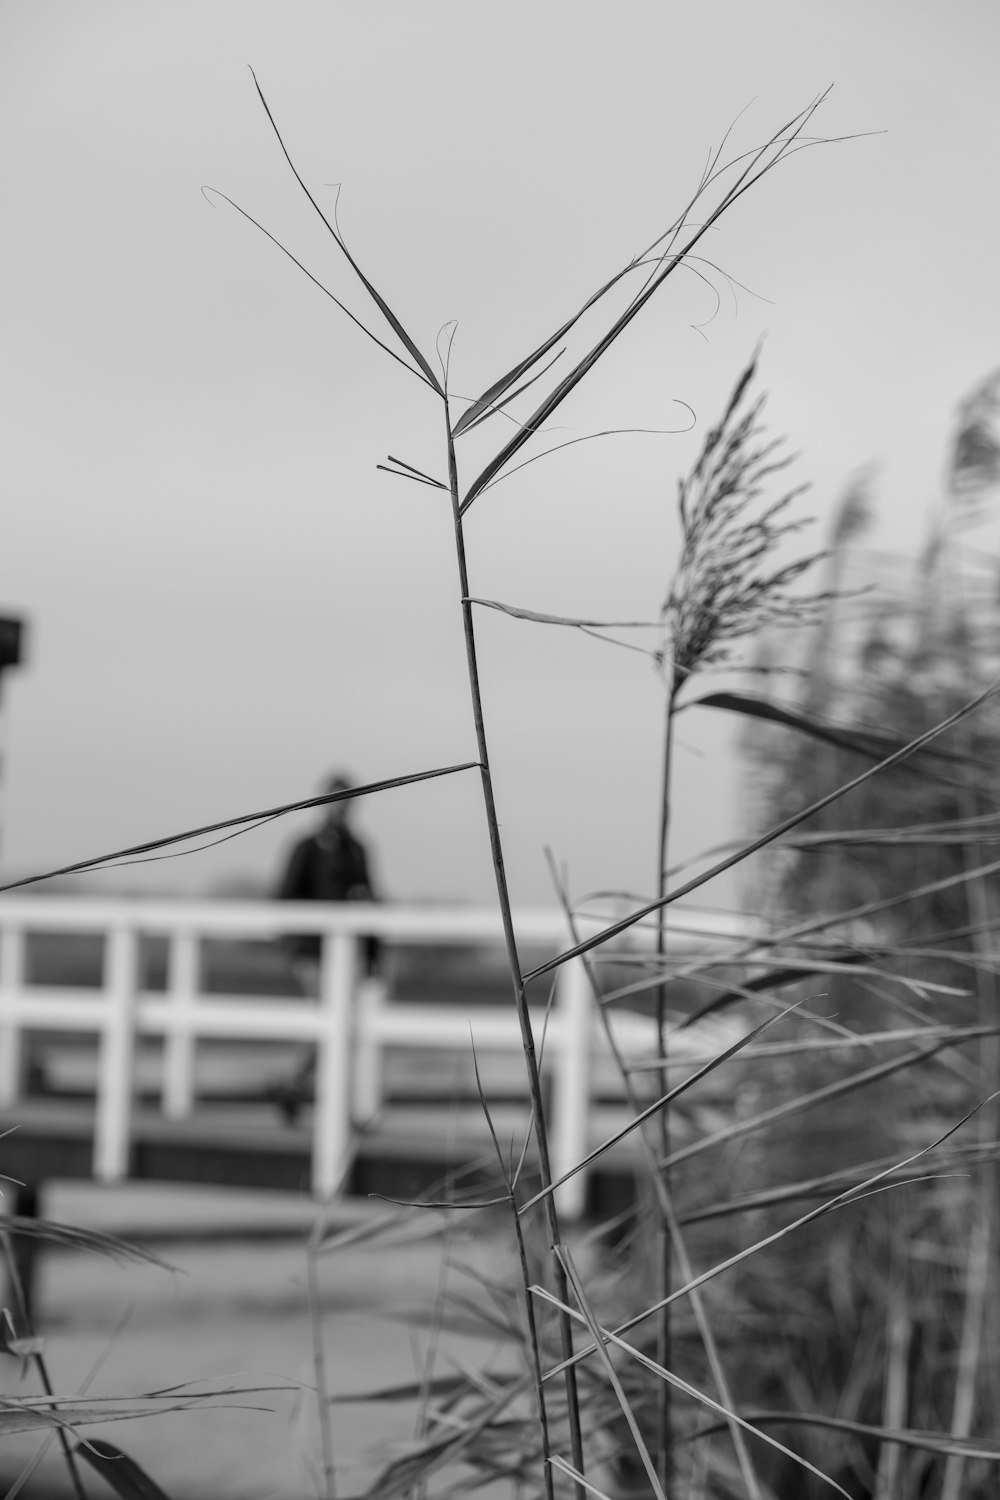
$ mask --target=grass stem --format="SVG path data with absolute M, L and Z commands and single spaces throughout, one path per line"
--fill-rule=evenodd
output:
M 455 443 L 447 398 L 445 407 L 449 486 L 453 511 L 454 533 L 469 686 L 481 776 L 484 807 L 508 963 L 525 1064 L 542 1187 L 550 1187 L 552 1180 L 545 1113 L 534 1037 L 516 941 L 491 776 L 479 676 L 471 594 L 469 584 Z M 579 1400 L 574 1363 L 566 1364 L 566 1392 L 572 1463 L 579 1474 L 585 1474 Z M 560 1243 L 562 1236 L 553 1193 L 545 1198 L 546 1224 L 552 1248 Z M 570 1318 L 563 1312 L 559 1316 L 560 1340 L 563 1361 L 573 1361 L 573 1336 Z M 564 1268 L 554 1256 L 554 1272 L 560 1303 L 567 1304 L 570 1290 Z M 577 1482 L 577 1494 L 582 1500 L 583 1490 Z

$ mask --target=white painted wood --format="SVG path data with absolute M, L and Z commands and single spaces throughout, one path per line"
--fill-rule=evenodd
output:
M 22 994 L 24 982 L 24 932 L 13 924 L 0 931 L 0 1108 L 16 1103 L 21 1087 L 22 1059 L 22 1036 L 19 1000 Z
M 357 976 L 357 940 L 349 933 L 339 932 L 324 939 L 320 968 L 320 1002 L 321 1024 L 318 1049 L 313 1135 L 312 1188 L 317 1197 L 328 1198 L 340 1188 L 349 1165 L 351 1145 L 351 1080 L 353 1041 L 353 1016 Z
M 162 1102 L 163 1113 L 170 1119 L 183 1119 L 190 1115 L 194 1106 L 197 1026 L 197 1004 L 200 981 L 200 939 L 190 928 L 181 928 L 171 935 L 168 956 L 167 995 L 167 1015 L 164 1043 Z
M 138 981 L 138 934 L 135 928 L 119 924 L 110 931 L 106 940 L 105 963 L 106 1012 L 100 1051 L 94 1146 L 94 1176 L 99 1181 L 111 1183 L 123 1180 L 128 1173 L 133 1091 L 135 1024 Z
M 375 1118 L 382 1106 L 383 1060 L 383 1048 L 380 1035 L 380 1025 L 388 1008 L 386 982 L 378 976 L 369 976 L 359 984 L 355 1022 L 355 1059 L 353 1077 L 353 1115 L 358 1124 L 364 1124 Z
M 500 942 L 500 922 L 494 910 L 364 904 L 171 902 L 73 898 L 0 898 L 0 1104 L 16 1102 L 23 1029 L 91 1031 L 99 1045 L 94 1174 L 109 1182 L 121 1179 L 128 1167 L 136 1033 L 164 1036 L 163 1106 L 173 1119 L 190 1114 L 195 1098 L 195 1058 L 198 1039 L 269 1040 L 318 1046 L 313 1179 L 316 1192 L 326 1195 L 337 1189 L 350 1158 L 352 1122 L 370 1118 L 380 1105 L 385 1047 L 454 1049 L 468 1055 L 470 1016 L 480 1051 L 520 1051 L 519 1029 L 511 1006 L 420 1005 L 394 1003 L 381 980 L 358 981 L 358 938 L 374 932 L 391 941 L 450 943 Z M 598 1059 L 607 1073 L 605 1049 L 581 962 L 573 961 L 558 970 L 558 999 L 546 1026 L 545 1066 L 555 1082 L 550 1122 L 554 1172 L 562 1176 L 588 1150 L 590 1098 Z M 266 938 L 289 932 L 319 930 L 325 938 L 319 1001 L 286 997 L 205 995 L 200 991 L 199 946 L 203 936 Z M 103 932 L 108 943 L 103 989 L 26 986 L 23 957 L 25 930 Z M 684 930 L 675 919 L 669 933 L 675 955 L 751 952 L 758 928 L 735 922 L 724 932 L 715 914 L 685 913 Z M 138 994 L 138 932 L 166 934 L 171 949 L 167 992 Z M 519 938 L 558 950 L 567 944 L 564 917 L 556 910 L 515 913 Z M 613 1025 L 626 1052 L 638 1061 L 648 1059 L 655 1041 L 648 1018 L 616 1013 Z M 672 1044 L 672 1060 L 710 1048 L 715 1038 L 696 1027 Z M 560 1189 L 560 1203 L 568 1217 L 579 1211 L 585 1198 L 584 1173 Z M 533 1027 L 541 1038 L 544 1016 L 532 1008 Z
M 553 1091 L 550 1126 L 550 1162 L 554 1180 L 561 1178 L 581 1161 L 588 1151 L 591 1077 L 592 1023 L 592 991 L 583 960 L 575 959 L 564 965 L 558 972 L 555 1010 L 562 1026 L 558 1039 L 553 1037 L 550 1025 L 545 1044 L 553 1079 Z M 586 1172 L 579 1172 L 556 1190 L 556 1202 L 561 1214 L 569 1220 L 583 1215 L 586 1202 Z

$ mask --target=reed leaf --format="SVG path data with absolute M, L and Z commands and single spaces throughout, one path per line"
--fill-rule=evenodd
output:
M 566 350 L 558 350 L 556 355 L 534 375 L 494 404 L 489 404 L 470 420 L 466 421 L 467 412 L 453 428 L 453 437 L 459 436 L 461 432 L 467 432 L 486 421 L 490 416 L 502 414 L 509 405 L 547 373 Z
M 555 1251 L 567 1274 L 581 1314 L 595 1343 L 595 1347 L 606 1377 L 620 1406 L 656 1500 L 666 1500 L 656 1469 L 631 1406 L 612 1362 L 607 1352 L 600 1328 L 570 1253 L 565 1246 L 556 1246 Z
M 652 914 L 689 894 L 769 845 L 819 811 L 835 802 L 890 767 L 896 765 L 969 716 L 997 694 L 1000 682 L 995 682 L 946 718 L 883 760 L 768 830 L 733 854 L 712 865 L 709 869 L 591 937 L 579 943 L 524 975 L 525 984 L 622 934 Z
M 204 187 L 201 192 L 211 204 L 209 194 L 220 198 L 269 240 L 368 338 L 379 348 L 409 373 L 415 376 L 425 384 L 429 383 L 425 377 L 382 340 L 332 292 L 273 234 L 258 220 L 233 199 L 219 189 Z
M 124 1500 L 169 1500 L 165 1493 L 135 1460 L 111 1443 L 98 1439 L 91 1439 L 84 1443 L 78 1443 L 75 1450 L 76 1454 L 93 1468 L 110 1488 Z
M 570 1178 L 588 1167 L 675 1100 L 760 1035 L 785 1018 L 795 1007 L 791 1007 L 776 1016 L 769 1018 L 736 1041 L 732 1045 L 713 1057 L 680 1083 L 635 1116 L 625 1125 L 578 1162 L 560 1178 L 552 1182 L 520 1207 L 519 1214 L 523 1214 L 547 1197 Z
M 844 729 L 758 696 L 733 692 L 718 692 L 687 700 L 677 711 L 698 707 L 718 709 L 781 725 L 835 747 L 848 750 L 872 760 L 880 759 L 901 747 L 906 742 L 900 738 L 866 730 L 863 735 L 848 732 Z M 929 757 L 936 757 L 956 765 L 968 765 L 969 759 L 965 753 L 953 753 L 935 746 L 923 752 Z
M 921 1160 L 949 1139 L 983 1108 L 1000 1096 L 999 1090 L 969 1109 L 954 1123 L 925 1146 L 901 1160 L 875 1173 L 860 1184 L 852 1185 L 801 1216 L 719 1262 L 673 1291 L 660 1303 L 654 1303 L 616 1328 L 616 1334 L 627 1332 L 660 1311 L 662 1305 L 673 1304 L 700 1287 L 820 1218 L 861 1201 L 875 1190 L 885 1185 L 889 1177 Z M 578 1363 L 595 1351 L 593 1344 L 575 1352 L 574 1359 Z M 545 1373 L 547 1380 L 562 1372 L 560 1365 Z
M 959 1439 L 948 1434 L 863 1423 L 839 1417 L 789 1411 L 748 1410 L 744 1415 L 747 1421 L 754 1425 L 802 1425 L 826 1428 L 836 1431 L 877 1438 L 882 1441 L 941 1455 L 1000 1462 L 1000 1445 L 992 1446 L 969 1439 Z M 720 1430 L 721 1422 L 705 1426 L 690 1435 L 690 1441 Z
M 135 1245 L 116 1236 L 54 1221 L 25 1216 L 0 1214 L 0 1231 L 25 1237 L 45 1240 L 69 1249 L 87 1251 L 108 1256 L 118 1261 L 135 1261 L 154 1265 L 166 1271 L 175 1272 L 178 1268 L 144 1247 Z
M 659 621 L 614 621 L 553 615 L 514 606 L 494 600 L 470 596 L 465 602 L 499 611 L 514 618 L 540 623 L 581 628 L 659 628 Z
M 924 1063 L 942 1050 L 955 1044 L 949 1036 L 941 1041 L 899 1058 L 893 1059 L 825 1085 L 747 1119 L 738 1121 L 673 1152 L 661 1165 L 666 1169 L 729 1140 L 740 1138 L 785 1118 L 813 1108 L 832 1099 L 868 1086 L 905 1069 Z
M 294 164 L 252 67 L 250 71 L 261 103 L 287 163 L 300 187 L 327 230 L 348 262 L 352 270 L 418 367 L 425 380 L 439 395 L 444 396 L 444 391 L 431 366 L 389 305 L 361 269 L 336 228 L 325 215 Z
M 735 1423 L 743 1430 L 762 1439 L 796 1464 L 844 1496 L 846 1500 L 852 1500 L 849 1492 L 807 1460 L 754 1426 L 737 1412 L 728 1410 L 706 1393 L 667 1369 L 622 1337 L 619 1331 L 612 1331 L 597 1325 L 594 1340 L 585 1352 L 598 1354 L 608 1343 L 618 1348 L 649 1371 L 695 1401 L 719 1413 L 726 1421 Z M 543 1288 L 535 1287 L 533 1292 L 551 1303 L 556 1303 L 556 1299 Z M 565 1309 L 580 1322 L 587 1322 L 584 1316 L 572 1309 Z M 547 1379 L 556 1372 L 549 1371 Z
M 476 768 L 479 762 L 473 761 L 387 779 L 282 805 L 251 814 L 242 815 L 163 837 L 0 885 L 0 894 L 49 879 L 99 868 L 115 861 L 124 860 L 222 830 L 258 824 L 298 811 L 318 807 L 342 800 L 347 800 Z
M 750 156 L 750 162 L 700 225 L 693 230 L 682 247 L 665 253 L 641 290 L 605 333 L 542 402 L 524 425 L 492 459 L 466 490 L 460 509 L 463 515 L 486 486 L 558 408 L 621 335 L 650 299 L 727 210 L 752 186 L 786 156 L 825 96 L 794 117 Z M 574 319 L 516 369 L 515 379 L 553 345 L 582 314 L 583 309 Z M 608 283 L 585 308 L 605 292 L 612 283 Z M 767 161 L 767 153 L 773 150 L 775 159 Z M 500 389 L 505 389 L 509 376 L 500 383 Z M 490 400 L 497 393 L 491 387 Z

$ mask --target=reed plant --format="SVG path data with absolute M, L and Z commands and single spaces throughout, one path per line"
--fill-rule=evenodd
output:
M 682 213 L 475 399 L 458 399 L 451 382 L 451 327 L 433 357 L 419 346 L 299 173 L 263 93 L 257 89 L 281 152 L 371 313 L 360 317 L 311 270 L 309 278 L 434 399 L 441 447 L 437 474 L 390 455 L 381 468 L 438 492 L 449 512 L 477 759 L 343 792 L 339 797 L 471 770 L 478 778 L 524 1060 L 528 1135 L 512 1155 L 494 1133 L 495 1190 L 470 1190 L 456 1177 L 433 1199 L 386 1214 L 393 1233 L 429 1214 L 483 1228 L 509 1250 L 510 1275 L 475 1272 L 460 1305 L 503 1343 L 509 1357 L 494 1370 L 427 1370 L 421 1380 L 351 1397 L 418 1403 L 417 1437 L 377 1468 L 366 1497 L 465 1495 L 494 1482 L 519 1495 L 725 1497 L 944 1495 L 986 1495 L 1000 1450 L 971 1436 L 988 1391 L 980 1330 L 988 1309 L 983 1270 L 995 1244 L 993 1190 L 974 1200 L 953 1173 L 976 1169 L 978 1185 L 995 1169 L 992 977 L 992 868 L 974 854 L 992 827 L 992 781 L 968 773 L 989 757 L 997 701 L 993 683 L 962 680 L 918 721 L 898 714 L 874 727 L 821 714 L 816 703 L 704 681 L 715 669 L 761 666 L 740 656 L 770 626 L 823 629 L 842 592 L 835 577 L 802 593 L 818 555 L 794 552 L 799 488 L 785 486 L 786 450 L 766 433 L 753 359 L 679 489 L 681 546 L 651 648 L 665 705 L 661 796 L 653 817 L 655 864 L 651 889 L 587 937 L 560 878 L 571 941 L 563 953 L 529 971 L 523 964 L 507 884 L 478 663 L 476 612 L 497 608 L 525 625 L 610 630 L 609 622 L 562 618 L 472 594 L 466 518 L 518 465 L 543 455 L 531 446 L 629 325 L 746 192 L 814 138 L 815 101 L 748 152 L 715 151 Z M 974 800 L 893 834 L 901 851 L 948 830 L 960 850 L 947 873 L 904 865 L 891 892 L 861 895 L 841 879 L 710 958 L 679 964 L 669 951 L 667 907 L 774 845 L 798 862 L 830 835 L 842 850 L 853 846 L 831 810 L 862 807 L 894 784 Z M 541 1056 L 525 988 L 573 959 L 585 961 L 630 1118 L 572 1170 L 579 1171 L 627 1141 L 636 1147 L 638 1204 L 617 1239 L 566 1232 L 550 1158 Z M 669 867 L 675 724 L 680 712 L 738 713 L 767 733 L 809 746 L 760 831 L 684 871 Z M 948 891 L 966 901 L 960 951 L 953 914 L 942 939 L 920 944 L 891 924 L 896 911 L 921 911 Z M 651 1056 L 628 1055 L 615 1038 L 616 1009 L 652 1001 L 658 1039 Z M 338 1491 L 330 1415 L 349 1394 L 328 1391 L 319 1340 L 316 1381 L 323 1435 L 320 1488 L 329 1497 Z M 729 1041 L 694 1061 L 676 1049 L 677 1035 L 709 1015 L 730 1018 Z M 322 1261 L 379 1226 L 333 1235 L 320 1222 L 310 1247 L 310 1285 L 315 1296 Z M 694 1013 L 674 1009 L 677 982 L 697 982 L 704 1000 Z M 942 1299 L 963 1309 L 959 1334 L 934 1324 Z M 196 831 L 255 825 L 303 802 Z M 191 831 L 104 858 L 133 857 L 191 836 Z M 866 999 L 837 1014 L 842 985 Z M 232 204 L 294 261 L 275 234 Z M 943 1389 L 955 1396 L 947 1419 L 939 1423 Z M 978 1008 L 967 999 L 970 974 L 980 986 Z
M 668 843 L 674 721 L 682 706 L 734 710 L 802 731 L 817 728 L 769 701 L 734 692 L 681 697 L 697 673 L 731 654 L 735 644 L 777 621 L 801 624 L 826 601 L 822 593 L 805 600 L 793 587 L 816 558 L 781 558 L 781 549 L 800 523 L 789 515 L 796 489 L 773 497 L 769 487 L 787 461 L 762 432 L 760 402 L 742 405 L 755 370 L 749 367 L 681 490 L 682 557 L 662 612 L 666 640 L 659 654 L 666 708 L 656 879 L 651 901 L 529 974 L 522 969 L 511 912 L 491 773 L 476 650 L 475 607 L 488 606 L 537 623 L 593 628 L 601 622 L 563 619 L 471 595 L 464 519 L 498 482 L 674 270 L 692 254 L 705 231 L 750 187 L 800 145 L 815 106 L 789 122 L 758 150 L 724 164 L 716 153 L 684 214 L 534 349 L 458 413 L 450 387 L 450 346 L 437 371 L 365 275 L 299 175 L 262 94 L 277 140 L 310 203 L 385 322 L 395 343 L 389 351 L 438 396 L 444 409 L 444 479 L 390 457 L 385 470 L 443 491 L 451 505 L 461 613 L 485 816 L 511 973 L 512 995 L 521 1026 L 540 1188 L 526 1198 L 517 1174 L 503 1173 L 503 1196 L 512 1211 L 522 1273 L 524 1373 L 496 1395 L 458 1384 L 476 1410 L 457 1423 L 450 1403 L 445 1425 L 458 1431 L 449 1441 L 440 1432 L 377 1477 L 371 1495 L 416 1491 L 449 1454 L 466 1462 L 498 1420 L 505 1424 L 510 1470 L 527 1490 L 553 1495 L 564 1479 L 577 1495 L 593 1487 L 594 1437 L 606 1460 L 608 1433 L 627 1432 L 645 1491 L 659 1496 L 697 1481 L 708 1494 L 735 1482 L 741 1494 L 762 1495 L 770 1489 L 754 1461 L 701 1287 L 789 1233 L 872 1191 L 897 1170 L 895 1161 L 854 1177 L 819 1208 L 696 1274 L 676 1202 L 675 1172 L 696 1155 L 751 1138 L 773 1122 L 853 1091 L 944 1050 L 950 1040 L 850 1074 L 839 1093 L 793 1086 L 793 1096 L 776 1109 L 741 1118 L 674 1150 L 668 1112 L 678 1096 L 755 1042 L 773 1016 L 749 1028 L 739 1044 L 672 1089 L 668 1082 L 666 905 L 800 824 L 816 806 L 785 815 L 767 834 L 691 880 L 669 890 Z M 646 1064 L 657 1078 L 655 1102 L 641 1109 L 629 1063 L 618 1055 L 634 1120 L 615 1140 L 636 1132 L 648 1171 L 658 1240 L 654 1296 L 613 1328 L 603 1319 L 562 1232 L 551 1171 L 536 1043 L 525 999 L 525 984 L 574 957 L 584 957 L 649 917 L 655 927 L 655 961 L 640 986 L 655 993 L 660 1055 Z M 730 1432 L 736 1467 L 722 1457 L 677 1468 L 678 1441 L 693 1445 L 690 1423 L 676 1418 L 671 1391 L 721 1414 Z M 605 297 L 629 277 L 638 281 L 625 306 L 561 379 L 544 385 L 552 352 Z M 895 737 L 867 767 L 813 802 L 828 805 L 913 756 L 946 729 L 963 722 L 978 702 L 965 704 L 907 742 Z M 714 1396 L 676 1372 L 672 1310 L 683 1299 L 692 1313 L 700 1352 L 687 1367 L 714 1388 Z M 514 429 L 466 479 L 461 458 L 465 436 L 500 414 L 514 419 Z M 519 1222 L 537 1208 L 545 1215 L 545 1274 L 532 1283 Z M 715 1007 L 749 1000 L 774 1006 L 772 976 L 766 972 L 720 996 Z M 511 1437 L 510 1401 L 534 1385 L 536 1434 Z M 769 1451 L 846 1494 L 844 1486 L 756 1425 Z M 559 1360 L 554 1366 L 537 1305 L 557 1313 Z M 657 1327 L 653 1352 L 623 1339 L 622 1332 L 652 1323 Z M 695 1222 L 719 1221 L 731 1210 L 717 1204 L 689 1210 Z M 517 402 L 537 380 L 545 393 L 523 414 Z M 828 972 L 826 955 L 809 958 L 806 973 Z M 549 1391 L 556 1378 L 564 1383 L 557 1415 Z M 496 1447 L 480 1479 L 498 1473 Z M 574 1345 L 574 1326 L 590 1339 L 584 1350 Z M 602 1009 L 609 999 L 595 979 L 595 994 Z M 829 1028 L 846 1046 L 848 1027 Z M 526 1473 L 523 1456 L 530 1451 L 538 1461 Z M 762 947 L 738 957 L 750 964 Z M 782 953 L 775 940 L 762 951 Z

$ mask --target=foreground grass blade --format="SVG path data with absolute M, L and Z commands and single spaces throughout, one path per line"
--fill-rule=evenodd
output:
M 598 1332 L 587 1352 L 599 1354 L 601 1347 L 609 1343 L 620 1349 L 655 1375 L 695 1401 L 716 1412 L 728 1422 L 735 1422 L 745 1431 L 763 1441 L 845 1497 L 845 1500 L 852 1500 L 851 1495 L 834 1480 L 804 1458 L 752 1425 L 747 1419 L 734 1411 L 728 1410 L 707 1394 L 660 1365 L 649 1356 L 621 1337 L 619 1333 L 598 1326 Z M 535 1287 L 535 1294 L 554 1304 L 557 1300 L 543 1288 Z M 566 1309 L 578 1322 L 588 1321 L 573 1309 Z M 556 1372 L 551 1370 L 545 1378 L 551 1378 Z
M 188 1410 L 203 1404 L 204 1398 L 191 1398 L 153 1405 L 143 1404 L 144 1398 L 136 1398 L 135 1404 L 102 1404 L 93 1400 L 78 1402 L 51 1397 L 25 1397 L 16 1399 L 0 1395 L 0 1436 L 4 1437 L 26 1432 L 59 1429 L 67 1430 L 82 1426 L 115 1421 L 133 1420 L 155 1414 Z
M 423 383 L 428 384 L 424 376 L 384 342 L 332 292 L 273 234 L 258 220 L 227 194 L 216 188 L 204 187 L 202 192 L 207 201 L 212 202 L 210 194 L 221 199 L 269 240 L 367 337 L 379 348 L 404 369 Z
M 732 692 L 719 692 L 688 700 L 679 711 L 695 708 L 714 708 L 777 724 L 838 748 L 848 750 L 872 760 L 879 760 L 904 744 L 899 738 L 867 730 L 861 735 L 754 695 Z M 927 756 L 945 760 L 957 766 L 969 766 L 968 754 L 949 752 L 934 746 L 926 751 Z
M 896 1171 L 896 1159 L 885 1156 L 850 1168 L 839 1168 L 816 1177 L 781 1184 L 777 1187 L 747 1193 L 731 1199 L 717 1202 L 704 1209 L 694 1210 L 682 1217 L 682 1224 L 696 1223 L 811 1198 L 827 1198 L 831 1192 L 845 1193 L 853 1189 L 862 1189 L 867 1179 L 888 1167 Z M 958 1148 L 937 1163 L 940 1175 L 958 1173 L 967 1174 L 972 1167 L 1000 1158 L 1000 1139 L 988 1145 Z M 922 1180 L 922 1176 L 899 1180 L 909 1182 Z
M 497 601 L 478 597 L 470 597 L 466 602 L 499 611 L 515 618 L 540 623 L 574 627 L 601 628 L 660 628 L 660 621 L 639 621 L 605 620 L 559 616 L 517 607 Z
M 581 1474 L 568 1462 L 560 1456 L 556 1455 L 551 1457 L 550 1464 L 571 1479 L 586 1492 L 594 1496 L 599 1500 L 614 1500 L 606 1491 L 600 1488 Z
M 0 893 L 68 874 L 84 872 L 112 862 L 143 854 L 222 830 L 269 820 L 294 812 L 321 806 L 476 768 L 480 763 L 473 761 L 371 783 L 337 792 L 325 794 L 253 813 L 232 818 L 150 841 L 11 882 L 0 886 Z
M 674 1302 L 812 1222 L 841 1208 L 855 1204 L 887 1184 L 888 1178 L 914 1164 L 949 1139 L 982 1109 L 1000 1096 L 999 1089 L 969 1110 L 955 1123 L 923 1148 L 868 1178 L 865 1182 L 851 1186 L 795 1220 L 730 1256 L 673 1291 L 662 1303 L 655 1303 L 619 1326 L 615 1332 L 620 1334 L 628 1331 L 658 1312 L 661 1305 Z M 574 1359 L 578 1361 L 596 1351 L 592 1345 L 575 1353 Z M 547 1372 L 545 1379 L 551 1379 L 561 1371 L 558 1366 Z
M 543 1480 L 547 1500 L 554 1500 L 551 1469 L 548 1461 L 551 1453 L 550 1429 L 542 1373 L 541 1343 L 535 1315 L 534 1301 L 531 1295 L 528 1256 L 515 1195 L 515 1179 L 508 1175 L 499 1141 L 483 1088 L 474 1039 L 471 1043 L 476 1085 L 482 1111 L 485 1117 L 500 1172 L 507 1188 L 513 1230 L 517 1247 L 522 1287 L 522 1304 L 524 1308 L 526 1341 L 533 1380 L 543 1464 Z
M 969 716 L 998 693 L 1000 682 L 998 678 L 987 688 L 945 719 L 886 758 L 773 827 L 731 855 L 711 866 L 708 870 L 684 883 L 663 897 L 648 904 L 524 975 L 525 984 L 623 933 L 657 911 L 706 884 L 720 874 L 739 864 L 821 810 L 835 802 L 891 766 L 896 765 Z
M 621 269 L 583 303 L 581 308 L 530 354 L 501 377 L 456 420 L 452 432 L 456 439 L 495 410 L 500 397 L 559 342 L 581 319 L 589 309 L 595 305 L 625 277 L 640 264 L 637 258 Z M 528 381 L 521 389 L 526 389 L 533 381 Z
M 775 1424 L 813 1426 L 870 1437 L 908 1447 L 941 1455 L 984 1460 L 1000 1463 L 1000 1446 L 989 1446 L 972 1439 L 959 1439 L 948 1434 L 866 1424 L 849 1419 L 791 1411 L 766 1411 L 750 1410 L 744 1414 L 747 1421 L 755 1425 Z M 693 1440 L 721 1429 L 721 1423 L 711 1423 L 690 1435 Z
M 102 1254 L 119 1261 L 136 1261 L 150 1264 L 173 1273 L 179 1269 L 149 1250 L 113 1236 L 57 1222 L 16 1215 L 0 1215 L 0 1232 L 45 1240 L 68 1248 Z
M 668 1235 L 682 1276 L 689 1281 L 693 1276 L 689 1254 L 665 1176 L 659 1169 L 653 1144 L 640 1130 L 637 1141 L 662 1226 Z M 592 961 L 585 957 L 583 961 L 607 1044 L 614 1061 L 633 1116 L 642 1112 L 634 1081 L 611 1027 L 607 1009 L 601 1002 L 601 992 Z M 691 1295 L 691 1306 L 720 1401 L 728 1411 L 734 1406 L 725 1369 L 702 1298 L 696 1289 Z M 743 1434 L 738 1424 L 730 1423 L 730 1434 L 748 1500 L 763 1500 L 759 1481 Z M 551 849 L 546 849 L 546 856 L 553 882 L 573 938 L 578 940 L 578 926 L 564 881 L 557 867 Z M 663 1432 L 668 1432 L 669 1403 L 661 1400 L 659 1414 Z M 668 1451 L 665 1444 L 659 1460 L 663 1464 Z
M 752 154 L 751 161 L 713 209 L 679 249 L 669 248 L 641 290 L 601 338 L 549 394 L 518 432 L 500 450 L 470 485 L 461 504 L 461 513 L 465 513 L 482 491 L 576 388 L 653 296 L 718 220 L 744 192 L 783 159 L 821 102 L 817 100 Z M 767 153 L 776 147 L 773 160 L 766 161 Z M 563 337 L 562 328 L 556 337 Z
M 168 1500 L 167 1495 L 132 1458 L 110 1443 L 96 1438 L 76 1445 L 76 1455 L 86 1461 L 99 1474 L 106 1484 L 125 1500 Z
M 437 393 L 443 396 L 443 389 L 431 366 L 385 300 L 365 275 L 349 251 L 339 232 L 322 211 L 297 169 L 289 153 L 252 67 L 251 74 L 259 97 L 286 161 L 303 192 L 360 281 L 394 332 L 413 359 L 428 382 Z
M 635 1416 L 607 1350 L 600 1328 L 570 1253 L 565 1246 L 556 1246 L 555 1251 L 565 1269 L 584 1320 L 593 1339 L 606 1376 L 619 1403 L 656 1500 L 666 1500 L 656 1469 Z M 660 1442 L 668 1442 L 667 1434 L 660 1434 Z
M 668 1169 L 693 1156 L 730 1140 L 739 1138 L 789 1116 L 806 1111 L 830 1100 L 883 1079 L 895 1073 L 928 1061 L 939 1052 L 955 1044 L 949 1036 L 941 1042 L 839 1079 L 744 1120 L 737 1121 L 674 1151 L 661 1166 Z
M 530 1382 L 527 1375 L 519 1385 L 513 1386 L 494 1401 L 484 1403 L 479 1415 L 455 1434 L 444 1438 L 437 1437 L 414 1445 L 412 1449 L 383 1469 L 364 1493 L 363 1500 L 398 1500 L 404 1496 L 410 1496 L 416 1487 L 422 1485 L 448 1464 L 461 1461 L 462 1455 L 492 1426 L 520 1392 L 529 1389 Z
M 488 420 L 491 416 L 502 414 L 507 407 L 548 372 L 566 350 L 562 349 L 535 374 L 494 404 L 490 404 L 471 420 L 466 423 L 464 419 L 460 419 L 462 431 L 466 432 Z M 458 436 L 457 432 L 453 428 L 453 436 Z M 511 417 L 510 420 L 517 420 Z
M 421 1394 L 431 1397 L 459 1394 L 468 1388 L 468 1378 L 464 1375 L 433 1376 L 429 1381 L 423 1379 L 372 1389 L 351 1391 L 329 1397 L 331 1404 L 375 1403 L 417 1400 Z
M 624 1126 L 577 1163 L 560 1178 L 550 1184 L 523 1205 L 518 1212 L 522 1215 L 580 1171 L 585 1169 L 666 1107 L 677 1098 L 759 1036 L 783 1019 L 797 1007 L 793 1006 L 775 1016 L 769 1018 L 739 1039 L 723 1051 L 710 1059 L 686 1079 L 637 1114 Z

